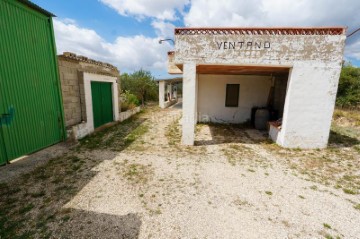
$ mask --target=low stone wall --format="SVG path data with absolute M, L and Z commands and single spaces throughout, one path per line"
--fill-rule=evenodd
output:
M 72 127 L 68 131 L 68 138 L 73 140 L 77 140 L 81 139 L 90 134 L 93 133 L 93 130 L 89 129 L 87 122 L 83 122 L 81 123 L 76 125 Z M 123 112 L 119 113 L 119 117 L 118 121 L 121 122 L 140 112 L 141 111 L 141 107 L 140 106 L 133 109 Z
M 141 107 L 139 106 L 133 109 L 129 110 L 128 110 L 124 112 L 120 112 L 119 115 L 119 121 L 121 122 L 129 118 L 135 114 L 139 113 L 141 111 Z

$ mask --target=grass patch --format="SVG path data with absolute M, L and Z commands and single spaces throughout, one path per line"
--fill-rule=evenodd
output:
M 272 196 L 274 194 L 270 191 L 265 191 L 266 194 Z
M 358 192 L 354 190 L 348 188 L 344 188 L 343 191 L 344 193 L 354 195 L 358 194 Z
M 140 117 L 142 113 L 139 113 L 122 122 L 116 123 L 112 126 L 90 135 L 81 140 L 80 141 L 80 147 L 76 150 L 82 150 L 87 149 L 94 150 L 100 148 L 108 148 L 115 151 L 121 151 L 132 143 L 137 139 L 148 131 L 148 126 L 144 124 L 147 119 Z
M 128 180 L 136 184 L 144 184 L 148 182 L 151 177 L 153 173 L 153 168 L 152 170 L 151 166 L 146 166 L 141 164 L 137 164 L 136 163 L 132 164 L 126 164 L 124 165 L 123 176 Z M 142 194 L 140 194 L 140 197 L 145 196 Z
M 30 196 L 34 198 L 38 198 L 42 197 L 46 195 L 45 191 L 41 190 L 41 191 L 33 193 L 30 194 Z
M 330 234 L 326 234 L 325 237 L 327 239 L 333 239 L 335 238 L 330 235 Z
M 244 162 L 246 156 L 249 156 L 254 153 L 252 150 L 245 146 L 236 144 L 232 144 L 222 149 L 222 151 L 228 162 L 233 166 L 234 166 L 238 163 Z M 249 172 L 254 172 L 256 171 L 252 169 L 248 169 Z
M 330 224 L 325 223 L 323 223 L 324 228 L 331 229 L 333 228 L 329 225 Z
M 358 204 L 354 206 L 355 209 L 360 210 L 360 204 Z
M 131 144 L 139 138 L 148 132 L 149 128 L 149 126 L 144 124 L 141 124 L 125 137 L 125 146 L 127 146 Z
M 173 145 L 172 146 L 180 144 L 181 140 L 181 134 L 179 124 L 179 120 L 181 119 L 177 119 L 172 123 L 167 126 L 165 135 L 168 141 L 169 145 Z
M 25 206 L 19 209 L 19 214 L 24 214 L 32 210 L 35 206 L 31 203 L 29 204 L 28 204 Z

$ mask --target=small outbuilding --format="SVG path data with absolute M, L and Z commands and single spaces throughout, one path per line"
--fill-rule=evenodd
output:
M 266 121 L 271 139 L 283 147 L 296 148 L 323 148 L 327 146 L 339 79 L 343 60 L 343 54 L 346 36 L 344 27 L 323 27 L 319 28 L 175 28 L 175 51 L 169 53 L 169 74 L 183 74 L 183 100 L 182 143 L 186 145 L 193 145 L 195 136 L 195 126 L 197 122 L 210 122 L 239 124 L 250 121 L 257 123 Z
M 96 61 L 83 56 L 79 56 L 73 53 L 67 52 L 58 56 L 58 60 L 63 100 L 65 116 L 65 124 L 70 136 L 75 139 L 80 139 L 91 133 L 97 128 L 111 122 L 119 120 L 120 104 L 120 84 L 118 83 L 120 74 L 116 67 L 107 63 Z

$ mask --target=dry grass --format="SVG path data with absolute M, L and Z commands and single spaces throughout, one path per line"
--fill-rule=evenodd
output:
M 348 194 L 356 194 L 360 193 L 360 153 L 359 149 L 360 143 L 360 135 L 355 122 L 360 119 L 360 112 L 353 112 L 336 110 L 334 116 L 333 124 L 329 142 L 329 147 L 325 149 L 306 150 L 292 149 L 284 149 L 273 144 L 265 144 L 264 146 L 269 152 L 277 154 L 282 162 L 286 164 L 298 174 L 305 179 L 320 183 L 337 188 Z M 350 117 L 345 119 L 342 117 Z
M 244 145 L 240 144 L 232 144 L 224 146 L 221 150 L 226 157 L 229 163 L 234 166 L 238 164 L 243 165 L 251 163 L 253 157 L 254 152 L 249 148 Z
M 154 171 L 151 166 L 152 165 L 144 165 L 136 163 L 132 163 L 130 164 L 126 162 L 128 161 L 124 161 L 122 168 L 121 166 L 123 177 L 130 181 L 131 183 L 138 184 L 146 184 L 152 177 L 154 173 Z
M 338 124 L 345 123 L 350 125 L 354 127 L 360 127 L 360 111 L 354 110 L 353 111 L 341 109 L 335 109 L 333 117 L 333 120 Z

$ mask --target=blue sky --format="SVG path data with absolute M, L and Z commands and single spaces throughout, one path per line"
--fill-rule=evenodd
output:
M 175 26 L 179 27 L 186 26 L 193 27 L 204 26 L 235 26 L 239 27 L 250 26 L 347 26 L 349 33 L 360 26 L 358 15 L 360 11 L 360 0 L 302 0 L 298 1 L 286 0 L 255 0 L 250 3 L 245 0 L 230 0 L 224 1 L 210 0 L 92 0 L 33 0 L 34 3 L 55 14 L 54 24 L 58 53 L 69 51 L 92 58 L 110 63 L 117 66 L 123 72 L 131 72 L 142 68 L 151 71 L 156 78 L 165 78 L 170 76 L 166 72 L 166 52 L 172 49 L 172 43 L 158 44 L 158 39 L 173 38 L 173 30 Z M 348 40 L 345 52 L 345 59 L 351 62 L 355 65 L 360 66 L 360 32 Z

